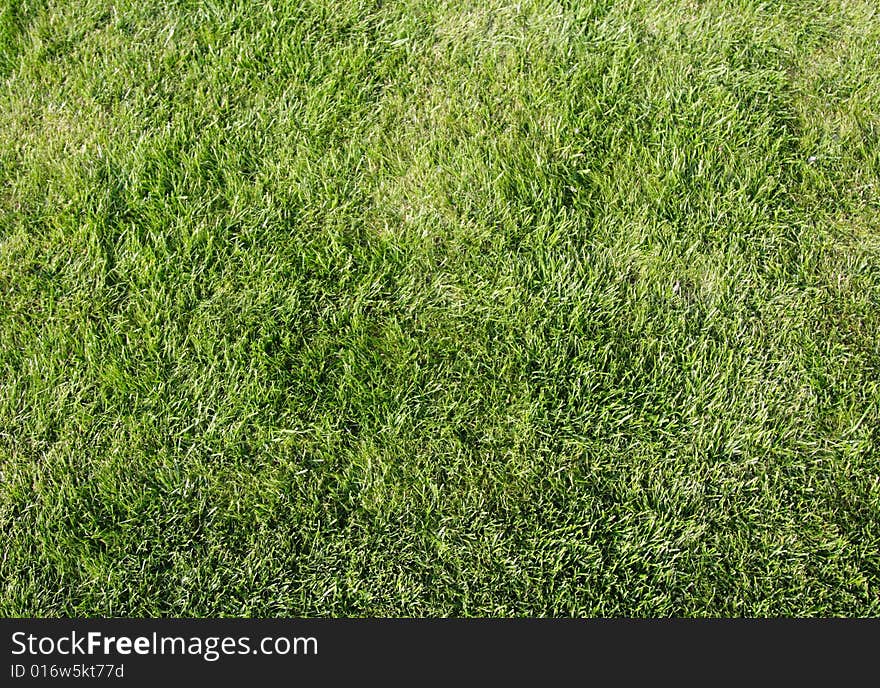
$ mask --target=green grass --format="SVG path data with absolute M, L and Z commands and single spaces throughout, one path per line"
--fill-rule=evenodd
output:
M 0 0 L 0 615 L 252 616 L 379 615 L 880 615 L 880 11 L 875 0 L 455 0 Z

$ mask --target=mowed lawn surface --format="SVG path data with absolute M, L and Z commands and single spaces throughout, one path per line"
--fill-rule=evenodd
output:
M 874 0 L 522 0 L 164 0 L 1 0 L 0 25 L 0 615 L 415 615 L 880 615 L 880 10 Z

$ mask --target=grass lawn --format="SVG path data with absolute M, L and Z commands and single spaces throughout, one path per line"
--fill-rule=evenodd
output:
M 0 615 L 153 616 L 879 615 L 880 611 L 880 8 L 875 0 L 452 0 L 0 0 Z

